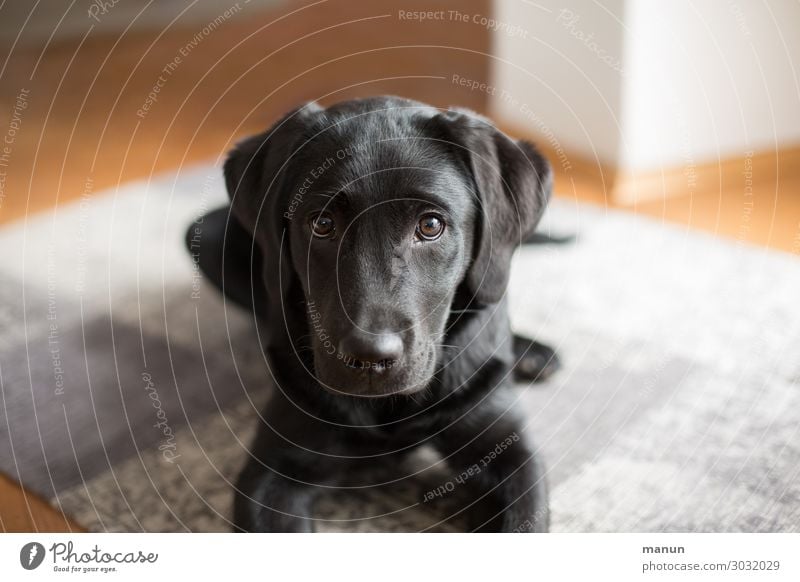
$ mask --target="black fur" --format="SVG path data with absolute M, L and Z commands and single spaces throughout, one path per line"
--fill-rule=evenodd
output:
M 474 477 L 464 483 L 478 502 L 465 510 L 472 531 L 547 531 L 546 486 L 538 459 L 523 436 L 523 421 L 503 397 L 512 375 L 540 380 L 558 367 L 555 353 L 546 346 L 511 334 L 504 297 L 513 249 L 531 237 L 550 195 L 552 180 L 549 164 L 530 143 L 509 139 L 484 118 L 463 110 L 440 111 L 420 103 L 393 96 L 343 102 L 326 110 L 312 103 L 289 113 L 266 132 L 241 142 L 224 165 L 233 221 L 225 210 L 210 214 L 203 222 L 205 232 L 225 230 L 225 249 L 204 234 L 200 265 L 232 299 L 252 308 L 267 331 L 266 350 L 278 388 L 268 404 L 247 465 L 238 480 L 234 524 L 242 531 L 312 531 L 312 503 L 323 486 L 350 485 L 356 470 L 387 462 L 418 445 L 431 444 L 443 455 L 455 475 L 469 468 L 504 441 L 507 445 Z M 427 241 L 414 231 L 420 217 L 433 213 L 446 225 L 440 239 Z M 336 226 L 330 239 L 311 235 L 313 218 L 323 211 Z

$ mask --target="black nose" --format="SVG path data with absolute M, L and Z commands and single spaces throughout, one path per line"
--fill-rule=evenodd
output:
M 403 353 L 403 342 L 401 336 L 395 333 L 369 333 L 355 328 L 340 341 L 339 348 L 344 364 L 352 368 L 369 369 L 379 372 L 385 371 L 397 365 Z

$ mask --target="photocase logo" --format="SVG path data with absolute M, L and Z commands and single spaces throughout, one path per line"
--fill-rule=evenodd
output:
M 45 549 L 42 544 L 35 542 L 30 542 L 23 546 L 20 552 L 20 562 L 23 568 L 27 570 L 32 570 L 41 565 L 45 557 Z

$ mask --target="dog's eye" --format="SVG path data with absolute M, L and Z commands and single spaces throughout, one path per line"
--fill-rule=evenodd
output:
M 432 241 L 438 239 L 444 231 L 445 224 L 442 218 L 435 214 L 425 214 L 420 219 L 417 225 L 416 232 L 419 239 L 426 241 Z
M 319 238 L 329 238 L 335 233 L 335 224 L 333 219 L 328 213 L 321 213 L 312 217 L 310 221 L 311 230 L 314 235 Z

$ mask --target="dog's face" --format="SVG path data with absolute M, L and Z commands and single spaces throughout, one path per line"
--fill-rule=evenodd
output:
M 435 373 L 455 293 L 462 291 L 478 305 L 499 301 L 505 288 L 509 259 L 516 244 L 534 228 L 549 193 L 549 168 L 534 149 L 511 141 L 481 119 L 454 112 L 443 114 L 432 108 L 404 100 L 385 98 L 350 102 L 325 110 L 313 105 L 295 111 L 266 133 L 241 144 L 226 164 L 226 175 L 236 214 L 263 249 L 271 324 L 286 327 L 282 338 L 301 354 L 310 347 L 313 354 L 313 371 L 321 385 L 332 391 L 359 396 L 379 396 L 423 390 Z M 528 188 L 529 192 L 509 192 L 513 188 Z
M 331 139 L 323 139 L 309 151 L 307 167 L 313 168 L 308 189 L 294 200 L 296 206 L 288 225 L 292 264 L 303 288 L 316 373 L 323 385 L 348 393 L 379 395 L 424 388 L 432 376 L 454 293 L 471 262 L 476 210 L 474 191 L 457 160 L 449 157 L 442 146 L 424 138 L 397 136 L 382 140 L 374 125 L 362 120 L 345 122 Z M 300 175 L 294 184 L 306 182 Z

